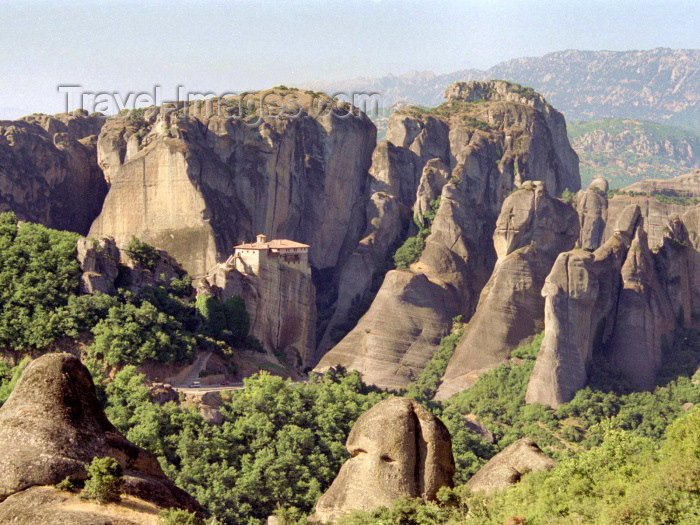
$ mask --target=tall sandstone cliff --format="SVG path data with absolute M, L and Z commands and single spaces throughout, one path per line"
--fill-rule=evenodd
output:
M 239 118 L 235 113 L 238 107 L 219 100 L 196 108 L 192 105 L 173 111 L 153 111 L 142 117 L 132 114 L 110 118 L 98 140 L 98 159 L 110 186 L 102 211 L 89 230 L 92 236 L 113 236 L 120 245 L 134 235 L 174 256 L 192 276 L 202 276 L 218 262 L 227 259 L 233 245 L 253 239 L 256 234 L 263 233 L 270 238 L 286 238 L 311 244 L 310 261 L 316 269 L 332 268 L 349 255 L 359 239 L 365 224 L 363 200 L 376 133 L 375 127 L 363 113 L 357 112 L 340 117 L 328 112 L 321 115 L 313 111 L 311 97 L 300 92 L 273 92 L 270 97 L 297 94 L 301 109 L 295 117 L 277 117 L 268 113 L 269 105 L 262 103 L 256 108 L 265 114 L 257 126 L 257 117 Z
M 700 209 L 697 204 L 697 171 L 673 179 L 644 181 L 626 188 L 624 193 L 613 196 L 605 207 L 602 200 L 596 204 L 594 195 L 579 194 L 578 203 L 587 202 L 587 212 L 579 210 L 582 229 L 578 245 L 586 250 L 577 249 L 560 255 L 547 278 L 542 293 L 545 298 L 545 335 L 527 390 L 526 400 L 556 406 L 571 399 L 577 390 L 585 386 L 590 365 L 594 359 L 603 357 L 624 374 L 639 389 L 652 387 L 665 350 L 671 342 L 673 330 L 678 326 L 700 326 L 700 243 L 698 239 Z M 603 244 L 594 250 L 601 220 L 605 222 Z M 594 181 L 598 195 L 602 193 L 602 183 Z M 584 224 L 597 226 L 584 230 Z
M 0 121 L 0 211 L 13 211 L 19 219 L 41 223 L 49 227 L 86 234 L 95 217 L 99 214 L 108 186 L 96 161 L 96 149 L 97 137 L 105 121 L 102 115 L 88 115 L 83 110 L 75 112 L 50 116 L 40 114 L 32 115 L 16 121 Z
M 542 330 L 544 325 L 544 302 L 540 291 L 557 255 L 572 248 L 579 237 L 578 216 L 572 206 L 548 195 L 542 182 L 527 182 L 505 200 L 496 224 L 493 241 L 498 258 L 490 279 L 482 291 L 478 305 L 447 367 L 437 397 L 443 399 L 470 386 L 481 373 L 508 359 L 511 351 Z
M 426 113 L 414 107 L 392 115 L 387 136 L 388 144 L 379 146 L 372 172 L 386 175 L 388 192 L 402 204 L 415 192 L 411 205 L 414 216 L 420 221 L 428 203 L 439 197 L 439 204 L 420 258 L 409 269 L 389 271 L 371 306 L 352 331 L 320 360 L 317 371 L 340 365 L 361 371 L 366 382 L 388 387 L 404 386 L 421 371 L 434 352 L 441 337 L 448 334 L 453 316 L 462 315 L 469 318 L 475 310 L 481 290 L 490 276 L 497 257 L 491 240 L 503 201 L 510 192 L 527 181 L 542 181 L 554 196 L 566 189 L 578 190 L 580 186 L 577 157 L 569 145 L 563 117 L 539 95 L 503 81 L 456 83 L 446 91 L 447 103 Z

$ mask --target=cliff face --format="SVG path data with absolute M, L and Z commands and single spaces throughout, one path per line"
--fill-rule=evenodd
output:
M 194 276 L 200 276 L 229 254 L 231 246 L 263 232 L 272 238 L 287 238 L 311 244 L 311 264 L 318 269 L 334 267 L 348 256 L 364 229 L 364 196 L 376 129 L 362 113 L 348 114 L 343 118 L 329 114 L 307 113 L 312 102 L 297 92 L 303 110 L 294 118 L 275 118 L 266 114 L 259 126 L 251 126 L 251 119 L 239 119 L 224 102 L 213 102 L 213 111 L 207 112 L 188 106 L 189 116 L 185 118 L 184 109 L 141 118 L 132 114 L 110 119 L 101 134 L 98 145 L 99 162 L 111 186 L 101 213 L 92 225 L 91 236 L 113 236 L 120 245 L 134 235 L 174 256 Z
M 76 112 L 69 114 L 49 115 L 32 115 L 17 121 L 0 121 L 0 211 L 14 211 L 19 219 L 42 223 L 49 227 L 86 234 L 93 220 L 99 213 L 107 188 L 103 175 L 96 162 L 96 141 L 106 118 L 100 116 L 89 116 L 84 112 Z
M 676 323 L 670 300 L 662 284 L 647 244 L 646 234 L 642 228 L 638 228 L 621 270 L 622 288 L 619 293 L 615 326 L 608 350 L 611 362 L 626 374 L 636 387 L 648 389 L 653 387 L 656 376 L 656 372 L 661 364 L 662 353 L 672 341 Z
M 483 290 L 476 310 L 446 369 L 437 399 L 446 399 L 451 395 L 470 386 L 477 378 L 479 374 L 508 359 L 511 351 L 542 330 L 544 302 L 540 292 L 555 259 L 560 252 L 571 249 L 578 238 L 578 217 L 573 207 L 549 196 L 541 182 L 527 182 L 505 200 L 492 238 L 498 259 L 492 274 Z
M 447 102 L 427 114 L 413 108 L 392 115 L 387 135 L 390 145 L 380 147 L 393 154 L 379 157 L 383 167 L 375 172 L 398 174 L 397 181 L 388 185 L 399 202 L 406 204 L 407 187 L 415 192 L 411 206 L 418 221 L 435 196 L 440 196 L 439 204 L 420 258 L 408 269 L 388 272 L 369 310 L 348 335 L 321 359 L 317 369 L 322 370 L 338 364 L 361 371 L 365 380 L 383 386 L 403 386 L 419 373 L 434 351 L 441 337 L 449 331 L 452 317 L 460 314 L 469 318 L 474 311 L 481 290 L 488 279 L 496 259 L 491 240 L 502 202 L 512 189 L 532 180 L 543 181 L 554 195 L 566 189 L 578 190 L 580 184 L 575 154 L 568 144 L 563 118 L 538 95 L 506 82 L 494 81 L 487 83 L 457 84 L 446 91 Z

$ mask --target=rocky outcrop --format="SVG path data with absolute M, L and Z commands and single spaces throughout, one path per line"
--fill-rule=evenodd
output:
M 134 291 L 147 286 L 157 286 L 183 277 L 186 273 L 170 255 L 163 251 L 158 251 L 158 258 L 153 268 L 146 268 L 132 254 L 127 247 L 119 248 L 113 238 L 108 237 L 99 239 L 89 238 L 79 238 L 77 242 L 77 258 L 82 272 L 80 289 L 82 294 L 91 294 L 100 293 L 111 294 L 115 293 L 117 285 Z
M 542 330 L 544 326 L 544 300 L 540 293 L 545 280 L 558 254 L 572 248 L 578 237 L 578 218 L 573 207 L 549 196 L 542 182 L 527 182 L 505 200 L 493 237 L 493 242 L 498 258 L 492 275 L 482 292 L 476 311 L 466 328 L 462 338 L 449 362 L 436 398 L 443 399 L 470 386 L 483 372 L 508 359 L 511 351 Z
M 97 136 L 106 119 L 101 115 L 88 115 L 83 111 L 77 111 L 69 114 L 49 115 L 31 115 L 17 121 L 0 121 L 0 211 L 14 211 L 19 219 L 40 223 L 52 228 L 86 234 L 94 218 L 98 215 L 108 188 L 103 175 L 97 164 L 96 155 Z
M 650 248 L 654 249 L 661 244 L 665 230 L 670 219 L 675 216 L 680 216 L 696 207 L 700 199 L 700 169 L 687 174 L 669 179 L 653 180 L 642 181 L 626 187 L 621 190 L 608 201 L 608 215 L 609 219 L 605 232 L 605 240 L 613 233 L 615 221 L 627 206 L 634 204 L 639 206 L 644 222 Z
M 646 235 L 642 227 L 638 227 L 624 263 L 621 269 L 622 287 L 619 294 L 614 328 L 608 350 L 611 362 L 630 379 L 637 388 L 652 389 L 662 358 L 662 353 L 672 341 L 675 324 L 674 312 L 667 294 L 663 287 L 647 244 Z
M 700 325 L 700 208 L 697 207 L 681 216 L 673 217 L 665 231 L 661 249 L 654 256 L 655 267 L 658 268 L 672 307 L 676 319 L 679 324 L 687 327 Z
M 609 340 L 613 331 L 621 279 L 620 272 L 635 232 L 640 227 L 640 213 L 638 206 L 632 205 L 621 214 L 615 234 L 593 253 L 578 249 L 558 256 L 541 292 L 545 299 L 545 323 L 544 338 L 527 388 L 526 401 L 543 403 L 554 407 L 571 399 L 575 393 L 586 385 L 588 368 L 593 356 L 593 350 Z
M 364 114 L 357 112 L 340 117 L 335 113 L 320 114 L 313 109 L 310 96 L 300 91 L 277 91 L 256 95 L 256 101 L 293 95 L 301 108 L 296 117 L 272 115 L 269 104 L 261 103 L 257 108 L 265 114 L 258 125 L 233 113 L 239 108 L 225 100 L 211 102 L 209 112 L 189 106 L 168 112 L 151 111 L 142 117 L 134 114 L 110 118 L 99 138 L 98 159 L 111 186 L 102 210 L 90 229 L 93 236 L 113 236 L 120 246 L 133 235 L 173 255 L 192 276 L 199 277 L 229 254 L 231 246 L 263 232 L 271 238 L 287 238 L 309 244 L 311 264 L 318 269 L 335 267 L 352 252 L 364 229 L 364 200 L 371 155 L 376 139 L 376 129 Z
M 414 400 L 393 397 L 379 403 L 358 418 L 349 435 L 346 446 L 352 457 L 344 463 L 338 475 L 330 487 L 321 497 L 310 520 L 318 522 L 332 522 L 340 516 L 353 510 L 369 510 L 382 506 L 388 506 L 398 498 L 421 498 L 426 501 L 434 500 L 439 489 L 444 486 L 451 486 L 455 468 L 449 432 L 441 421 Z
M 105 238 L 99 240 L 83 238 L 79 238 L 77 242 L 77 257 L 82 272 L 80 290 L 84 294 L 93 294 L 97 293 L 112 294 L 116 292 L 115 283 L 119 274 L 120 251 L 113 239 Z
M 448 101 L 427 115 L 412 107 L 391 116 L 387 137 L 390 142 L 407 153 L 392 158 L 413 158 L 421 168 L 412 209 L 419 222 L 428 202 L 438 206 L 421 257 L 409 269 L 389 272 L 371 306 L 352 331 L 321 359 L 316 370 L 324 370 L 338 364 L 361 371 L 367 381 L 383 386 L 404 386 L 419 373 L 434 351 L 441 337 L 449 332 L 452 318 L 458 314 L 469 318 L 475 310 L 480 292 L 490 276 L 496 257 L 490 243 L 502 202 L 511 190 L 529 180 L 542 180 L 555 196 L 564 189 L 579 190 L 576 155 L 568 144 L 562 117 L 538 96 L 532 99 L 514 95 L 513 86 L 506 82 L 495 81 L 483 84 L 459 84 L 447 91 Z M 405 178 L 413 182 L 417 170 L 404 168 Z
M 67 477 L 73 480 L 86 480 L 86 466 L 95 457 L 114 457 L 124 469 L 124 492 L 161 506 L 198 510 L 199 506 L 193 498 L 177 487 L 166 477 L 154 456 L 126 440 L 107 419 L 97 399 L 91 376 L 78 359 L 69 354 L 47 354 L 34 361 L 26 368 L 11 395 L 0 409 L 0 448 L 4 451 L 0 463 L 0 501 L 35 486 L 56 484 Z
M 580 191 L 576 197 L 576 208 L 579 216 L 580 230 L 579 239 L 576 246 L 585 250 L 592 251 L 598 248 L 602 242 L 604 234 L 607 218 L 608 198 L 607 200 L 608 184 L 606 180 L 602 178 L 596 178 L 589 185 L 585 191 Z
M 654 195 L 663 195 L 675 197 L 695 198 L 700 200 L 700 169 L 696 169 L 683 175 L 667 179 L 650 179 L 637 182 L 624 188 L 623 191 L 635 193 L 648 193 Z
M 556 463 L 553 459 L 548 456 L 533 442 L 526 438 L 522 438 L 507 447 L 492 458 L 472 477 L 468 480 L 466 486 L 474 492 L 489 492 L 513 485 L 520 481 L 521 477 L 526 473 L 552 469 Z

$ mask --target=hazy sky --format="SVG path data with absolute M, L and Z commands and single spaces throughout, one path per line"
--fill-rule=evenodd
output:
M 90 91 L 131 92 L 152 90 L 155 84 L 161 85 L 164 98 L 173 98 L 178 83 L 190 91 L 201 90 L 219 93 L 317 80 L 331 80 L 421 70 L 445 72 L 466 68 L 487 68 L 503 60 L 523 56 L 534 56 L 569 48 L 596 50 L 605 49 L 700 48 L 700 0 L 587 0 L 537 0 L 391 1 L 385 0 L 263 1 L 85 1 L 49 2 L 0 0 L 0 118 L 13 118 L 36 111 L 61 112 L 65 97 L 56 90 L 59 84 L 77 84 Z

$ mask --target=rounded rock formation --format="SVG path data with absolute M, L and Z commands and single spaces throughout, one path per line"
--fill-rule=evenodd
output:
M 190 495 L 178 488 L 165 476 L 155 456 L 128 441 L 110 423 L 98 401 L 91 375 L 78 358 L 66 353 L 55 353 L 42 356 L 29 364 L 6 403 L 0 408 L 0 503 L 10 496 L 35 486 L 53 485 L 69 477 L 73 481 L 84 480 L 87 476 L 85 467 L 96 457 L 112 457 L 120 463 L 124 472 L 124 492 L 164 507 L 178 507 L 199 511 L 199 505 Z
M 353 457 L 345 462 L 331 486 L 319 499 L 315 512 L 310 519 L 317 522 L 333 521 L 343 514 L 355 510 L 368 510 L 387 505 L 402 497 L 414 498 L 419 497 L 426 501 L 435 499 L 438 490 L 444 486 L 451 486 L 455 468 L 449 432 L 443 423 L 417 402 L 406 398 L 391 397 L 379 403 L 360 416 L 350 432 L 346 446 Z

